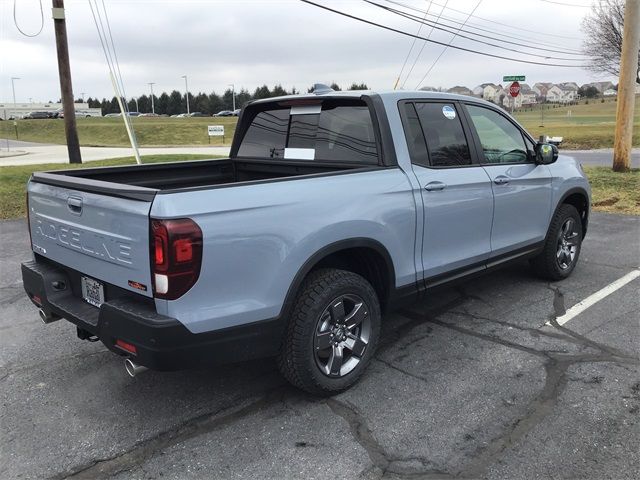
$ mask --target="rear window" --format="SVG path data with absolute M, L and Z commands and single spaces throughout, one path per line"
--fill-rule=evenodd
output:
M 284 159 L 367 164 L 374 165 L 378 163 L 378 155 L 375 134 L 369 109 L 364 103 L 358 101 L 345 105 L 343 100 L 339 105 L 334 101 L 325 101 L 321 106 L 276 108 L 262 111 L 256 114 L 242 139 L 238 152 L 238 157 L 277 158 Z

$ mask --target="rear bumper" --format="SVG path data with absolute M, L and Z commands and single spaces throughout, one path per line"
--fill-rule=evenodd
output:
M 123 296 L 111 299 L 107 298 L 100 308 L 90 305 L 77 295 L 77 286 L 72 286 L 73 273 L 61 266 L 37 261 L 22 263 L 22 273 L 24 288 L 32 302 L 49 315 L 53 314 L 66 319 L 82 330 L 96 336 L 110 350 L 120 355 L 129 357 L 137 363 L 154 370 L 176 370 L 209 366 L 271 356 L 275 355 L 279 348 L 284 326 L 278 319 L 261 321 L 248 325 L 194 335 L 176 319 L 158 314 L 152 299 Z M 137 354 L 132 354 L 115 345 L 118 339 L 135 346 Z

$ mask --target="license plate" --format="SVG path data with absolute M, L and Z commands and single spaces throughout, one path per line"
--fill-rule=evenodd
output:
M 85 301 L 94 306 L 99 307 L 104 303 L 104 291 L 103 284 L 100 282 L 88 277 L 82 277 L 81 279 L 82 295 Z

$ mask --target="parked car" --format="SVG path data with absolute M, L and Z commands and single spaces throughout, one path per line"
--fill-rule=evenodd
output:
M 276 355 L 280 370 L 291 383 L 313 394 L 332 395 L 353 385 L 371 361 L 380 342 L 382 314 L 413 299 L 432 294 L 434 287 L 520 260 L 529 259 L 535 273 L 552 282 L 567 278 L 576 267 L 589 220 L 590 186 L 579 164 L 571 157 L 559 156 L 556 146 L 536 142 L 514 119 L 495 105 L 473 97 L 433 92 L 336 92 L 324 86 L 318 93 L 259 100 L 246 105 L 228 159 L 33 173 L 28 185 L 28 214 L 33 260 L 22 264 L 23 286 L 46 324 L 64 317 L 76 326 L 79 339 L 99 340 L 110 350 L 124 357 L 126 370 L 133 376 L 145 369 L 174 370 Z
M 208 117 L 210 116 L 202 112 L 194 112 L 189 115 L 191 117 Z
M 143 117 L 158 117 L 161 115 L 154 113 L 142 113 L 138 116 Z
M 109 114 L 105 114 L 104 116 L 110 118 L 119 117 L 122 115 L 119 113 L 107 113 Z
M 235 109 L 237 110 L 233 110 L 232 113 L 233 116 L 239 116 L 239 115 L 241 111 L 241 109 Z
M 223 110 L 213 115 L 215 117 L 224 117 L 233 116 L 233 112 L 228 110 Z
M 51 112 L 41 111 L 32 111 L 34 112 L 30 112 L 23 116 L 23 119 L 47 119 L 52 118 L 52 114 Z

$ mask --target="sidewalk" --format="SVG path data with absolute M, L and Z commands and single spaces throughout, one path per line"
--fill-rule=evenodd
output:
M 1 153 L 0 158 L 0 166 L 21 165 L 52 163 L 68 163 L 67 147 L 63 145 L 19 146 L 18 148 L 11 148 L 8 153 L 0 140 Z M 140 156 L 164 154 L 194 154 L 228 156 L 231 147 L 211 146 L 204 147 L 175 147 L 139 148 Z M 81 154 L 83 162 L 87 162 L 127 156 L 133 156 L 133 149 L 125 147 L 81 147 Z

